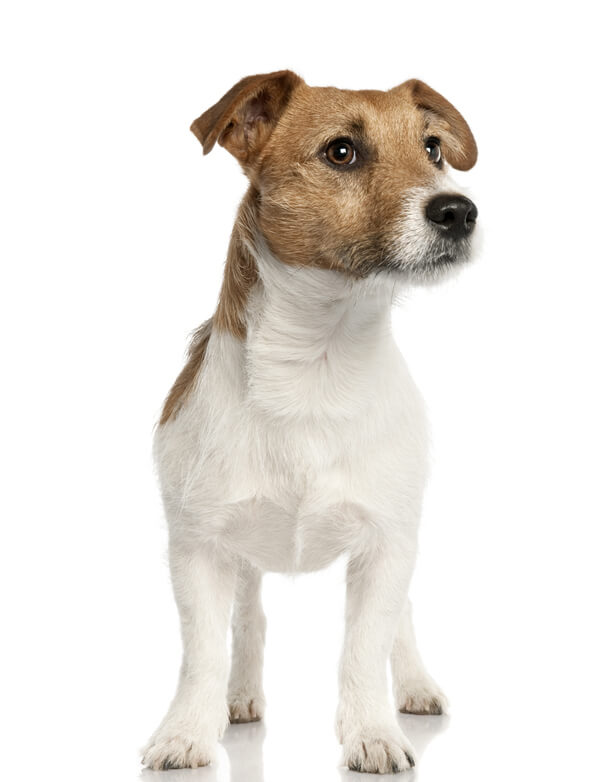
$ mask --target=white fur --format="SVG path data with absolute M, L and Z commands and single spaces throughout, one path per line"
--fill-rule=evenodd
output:
M 414 641 L 407 596 L 415 558 L 417 529 L 427 469 L 427 428 L 422 401 L 391 335 L 391 308 L 399 278 L 385 273 L 358 282 L 335 271 L 285 265 L 271 255 L 258 237 L 254 252 L 260 275 L 248 302 L 248 331 L 245 343 L 224 332 L 213 331 L 195 387 L 181 411 L 156 431 L 155 450 L 170 533 L 170 552 L 174 589 L 182 620 L 184 655 L 178 691 L 163 722 L 148 744 L 144 761 L 156 769 L 168 765 L 202 765 L 214 757 L 215 744 L 228 720 L 258 719 L 263 715 L 262 664 L 265 622 L 260 603 L 261 571 L 299 572 L 323 568 L 341 554 L 348 555 L 347 628 L 340 669 L 340 699 L 336 726 L 348 766 L 385 773 L 410 767 L 413 753 L 396 721 L 387 697 L 386 665 L 390 654 L 397 706 L 427 711 L 434 702 L 443 705 L 445 698 L 423 669 Z M 233 658 L 227 695 L 226 630 L 233 602 Z

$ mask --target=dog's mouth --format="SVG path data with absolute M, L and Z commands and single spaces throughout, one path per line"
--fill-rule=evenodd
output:
M 432 261 L 435 265 L 444 264 L 448 263 L 449 264 L 455 263 L 457 259 L 456 256 L 452 255 L 449 253 L 443 253 Z
M 470 259 L 469 247 L 464 247 L 452 252 L 444 252 L 434 255 L 425 255 L 416 259 L 412 259 L 408 262 L 401 260 L 394 270 L 403 278 L 409 282 L 419 284 L 429 284 L 444 280 L 450 275 L 459 271 Z
M 455 271 L 471 259 L 471 235 L 457 241 L 448 239 L 430 234 L 416 238 L 405 234 L 400 237 L 388 237 L 380 235 L 367 238 L 343 248 L 341 254 L 343 265 L 353 276 L 366 277 L 386 272 L 398 275 L 412 282 L 421 283 L 431 282 L 440 279 L 448 272 Z

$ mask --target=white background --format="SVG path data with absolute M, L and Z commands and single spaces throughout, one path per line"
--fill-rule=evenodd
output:
M 2 775 L 8 779 L 133 781 L 141 777 L 137 750 L 156 726 L 174 690 L 180 651 L 177 619 L 165 562 L 166 532 L 151 462 L 151 435 L 163 398 L 182 363 L 187 334 L 214 310 L 229 233 L 245 183 L 236 162 L 219 147 L 206 158 L 187 126 L 245 74 L 295 68 L 310 84 L 387 89 L 412 76 L 425 80 L 463 111 L 480 145 L 478 167 L 459 177 L 478 203 L 485 244 L 481 258 L 450 285 L 413 293 L 395 314 L 396 337 L 429 404 L 435 448 L 413 593 L 418 634 L 425 660 L 452 700 L 449 718 L 402 718 L 402 725 L 419 750 L 419 766 L 402 780 L 591 780 L 599 778 L 598 501 L 599 385 L 598 112 L 596 37 L 591 4 L 449 2 L 263 3 L 121 2 L 15 2 L 3 4 L 0 21 L 1 121 L 2 547 Z M 280 782 L 362 779 L 342 768 L 333 730 L 337 660 L 342 632 L 343 570 L 338 563 L 325 572 L 295 578 L 267 575 L 263 596 L 269 624 L 266 658 L 267 724 L 230 728 L 215 767 L 196 771 L 142 773 L 143 782 Z

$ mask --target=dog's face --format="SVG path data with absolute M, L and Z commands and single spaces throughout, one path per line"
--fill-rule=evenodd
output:
M 239 160 L 257 192 L 259 226 L 272 252 L 284 263 L 330 268 L 358 278 L 388 270 L 418 280 L 431 279 L 468 258 L 477 212 L 474 204 L 445 183 L 447 164 L 465 171 L 473 166 L 478 152 L 471 131 L 459 112 L 441 96 L 422 82 L 413 79 L 387 92 L 308 87 L 296 74 L 285 71 L 244 79 L 191 126 L 208 153 L 217 140 Z

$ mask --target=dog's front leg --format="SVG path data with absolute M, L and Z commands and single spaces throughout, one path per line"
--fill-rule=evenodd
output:
M 227 629 L 233 596 L 235 577 L 235 562 L 211 550 L 189 549 L 171 544 L 169 555 L 173 587 L 180 615 L 183 645 L 183 658 L 177 692 L 165 717 L 145 749 L 143 762 L 154 769 L 182 768 L 204 766 L 214 759 L 217 741 L 222 735 L 228 723 L 226 696 L 228 662 L 226 644 Z
M 387 664 L 397 626 L 406 602 L 413 558 L 407 556 L 400 546 L 390 544 L 349 560 L 347 577 L 346 632 L 340 668 L 340 698 L 337 719 L 338 737 L 343 744 L 345 763 L 353 770 L 375 773 L 389 773 L 407 769 L 414 765 L 412 748 L 398 725 L 388 697 L 387 676 Z

